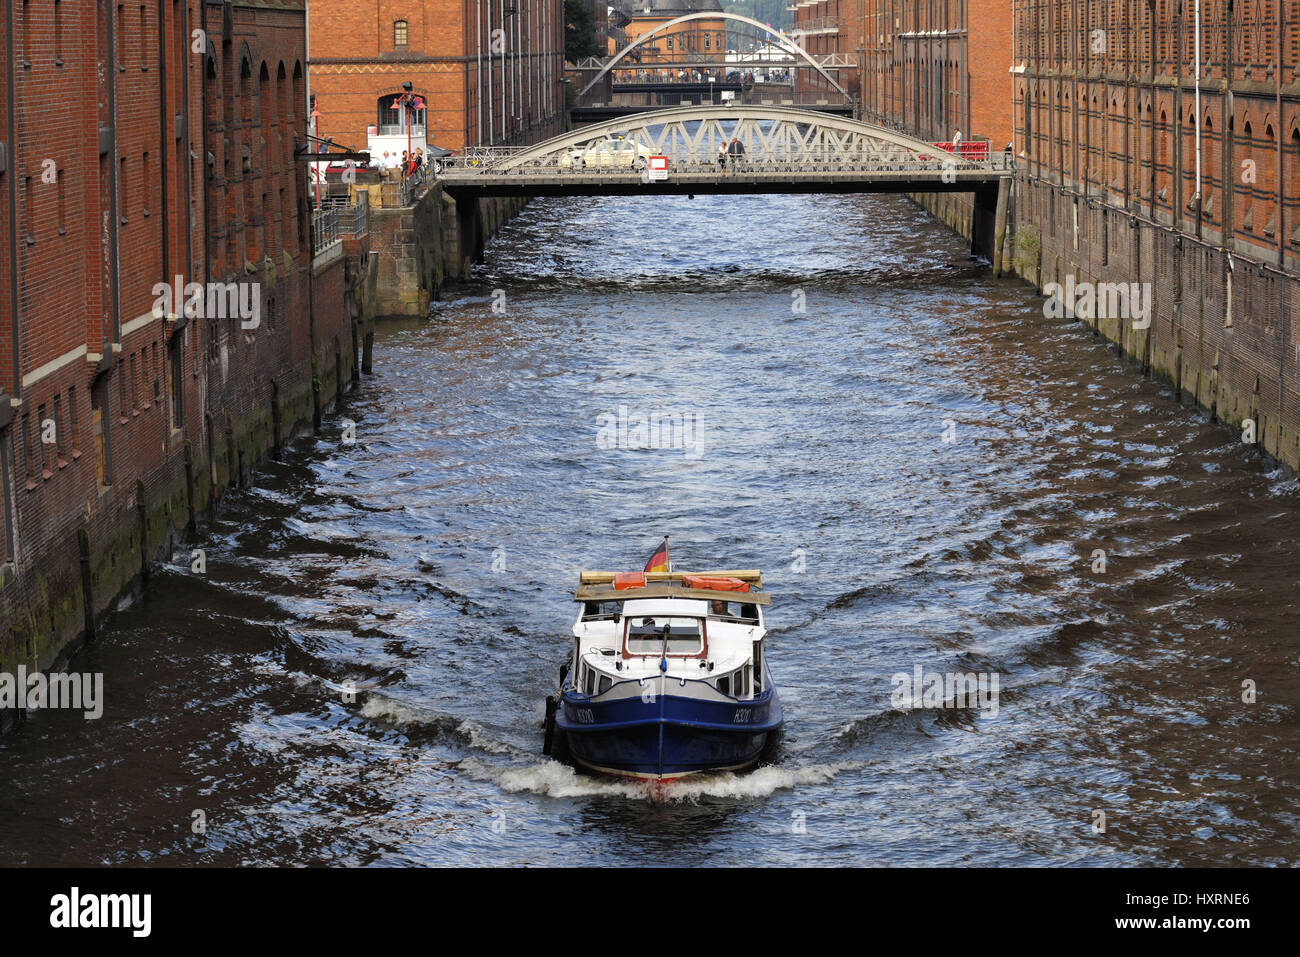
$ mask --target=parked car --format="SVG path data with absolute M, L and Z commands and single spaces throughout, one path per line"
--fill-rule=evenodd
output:
M 451 158 L 456 155 L 455 151 L 440 147 L 434 144 L 429 144 L 425 152 L 426 164 L 435 175 L 454 162 Z
M 650 148 L 620 137 L 615 137 L 592 143 L 583 148 L 572 150 L 562 155 L 559 162 L 560 167 L 566 169 L 602 168 L 627 168 L 642 171 L 648 167 L 648 160 L 654 154 Z

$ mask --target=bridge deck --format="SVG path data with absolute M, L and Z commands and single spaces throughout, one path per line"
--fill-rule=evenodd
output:
M 599 171 L 518 170 L 500 172 L 447 169 L 438 179 L 451 196 L 546 196 L 824 193 L 968 192 L 998 185 L 1000 180 L 1012 177 L 1011 169 L 984 168 L 941 171 L 937 169 L 788 171 L 742 169 L 724 173 L 713 170 L 670 171 L 667 180 L 648 182 L 638 172 L 605 170 Z

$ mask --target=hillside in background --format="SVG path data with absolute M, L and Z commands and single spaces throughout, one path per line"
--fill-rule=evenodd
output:
M 791 0 L 752 0 L 748 2 L 722 3 L 724 11 L 748 16 L 763 23 L 769 23 L 782 30 L 788 29 L 792 25 L 793 19 L 793 13 L 785 9 Z

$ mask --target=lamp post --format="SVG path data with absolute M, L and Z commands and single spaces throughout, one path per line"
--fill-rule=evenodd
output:
M 402 99 L 404 106 L 404 119 L 408 135 L 408 148 L 407 152 L 408 162 L 413 159 L 412 152 L 411 110 L 413 95 L 413 84 L 409 81 L 404 81 L 402 85 L 403 92 Z M 402 174 L 405 175 L 405 169 Z

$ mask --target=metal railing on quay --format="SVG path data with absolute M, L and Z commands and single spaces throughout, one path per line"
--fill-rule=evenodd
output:
M 341 242 L 341 238 L 339 230 L 339 207 L 332 205 L 323 205 L 313 211 L 312 225 L 313 229 L 313 252 L 318 255 L 333 244 Z
M 343 196 L 330 196 L 322 197 L 321 204 L 317 211 L 333 210 L 336 224 L 336 231 L 339 236 L 359 237 L 365 235 L 368 230 L 369 194 L 359 189 L 354 198 Z

